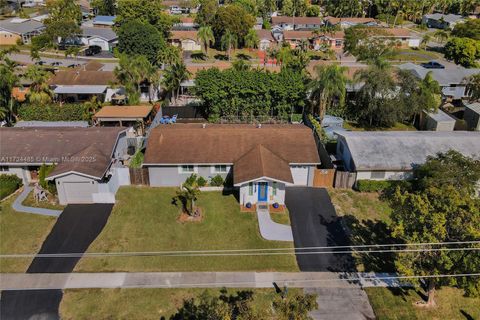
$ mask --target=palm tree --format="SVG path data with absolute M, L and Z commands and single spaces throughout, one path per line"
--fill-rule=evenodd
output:
M 320 122 L 322 121 L 328 108 L 332 106 L 335 99 L 338 99 L 338 106 L 343 107 L 346 94 L 346 87 L 347 79 L 345 73 L 348 68 L 337 65 L 317 65 L 315 68 L 315 74 L 314 79 L 312 79 L 309 85 L 311 92 L 310 98 L 312 102 L 312 105 L 317 106 L 317 110 L 320 118 Z
M 447 32 L 443 30 L 437 30 L 436 32 L 435 30 L 434 36 L 438 42 L 443 43 L 447 40 L 449 36 Z
M 191 74 L 187 69 L 183 62 L 179 62 L 172 65 L 167 68 L 163 76 L 163 81 L 164 88 L 168 91 L 170 91 L 172 95 L 175 100 L 178 98 L 181 85 L 181 83 L 189 78 Z
M 167 64 L 167 65 L 176 63 L 180 61 L 181 54 L 181 50 L 177 47 L 170 45 L 168 45 L 162 50 L 157 53 L 157 64 Z
M 119 82 L 125 87 L 128 97 L 128 102 L 131 104 L 138 104 L 140 100 L 140 94 L 141 96 L 140 87 L 141 83 L 149 77 L 155 69 L 145 56 L 134 56 L 133 58 L 124 54 L 120 55 L 119 65 L 114 69 L 114 73 Z
M 257 48 L 258 48 L 259 40 L 258 34 L 257 33 L 254 29 L 250 29 L 246 36 L 245 37 L 244 42 L 245 40 L 245 47 L 252 49 Z
M 231 50 L 236 48 L 238 44 L 238 41 L 237 36 L 228 30 L 227 30 L 223 36 L 221 38 L 221 45 L 222 49 L 226 51 L 228 58 L 229 62 L 231 59 Z
M 422 39 L 421 42 L 420 46 L 424 49 L 426 48 L 428 44 L 431 40 L 431 38 L 432 38 L 430 34 L 425 34 Z
M 215 42 L 214 34 L 211 27 L 209 26 L 204 26 L 199 28 L 197 36 L 198 36 L 198 38 L 202 44 L 202 48 L 204 52 L 206 56 L 208 52 L 208 48 Z
M 48 82 L 47 82 L 50 76 L 50 73 L 36 65 L 32 65 L 27 68 L 25 75 L 26 78 L 32 81 L 27 97 L 28 101 L 33 104 L 39 105 L 43 105 L 52 102 L 53 92 L 50 88 Z
M 187 178 L 187 181 L 181 185 L 179 189 L 176 191 L 176 195 L 175 199 L 177 199 L 181 201 L 185 211 L 188 215 L 192 215 L 194 211 L 195 206 L 195 202 L 197 198 L 200 193 L 200 190 L 198 186 L 197 180 L 193 174 L 191 177 Z
M 465 78 L 467 85 L 467 92 L 469 96 L 469 100 L 473 102 L 474 101 L 480 101 L 480 73 L 471 76 L 466 79 Z

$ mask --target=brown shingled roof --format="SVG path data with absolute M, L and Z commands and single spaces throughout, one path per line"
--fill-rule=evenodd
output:
M 116 78 L 113 72 L 107 71 L 92 71 L 72 70 L 67 71 L 60 71 L 55 74 L 49 81 L 49 85 L 108 85 L 116 81 Z
M 154 106 L 148 105 L 140 105 L 138 106 L 106 106 L 102 107 L 100 111 L 97 112 L 94 116 L 94 118 L 146 118 L 151 112 Z
M 212 164 L 219 163 L 232 164 L 253 148 L 260 144 L 288 163 L 319 164 L 320 162 L 315 142 L 310 129 L 302 125 L 262 125 L 261 129 L 253 125 L 233 125 L 207 124 L 205 129 L 201 124 L 177 124 L 169 126 L 159 126 L 152 130 L 149 138 L 144 161 L 144 165 L 167 164 Z
M 323 33 L 315 33 L 312 31 L 297 31 L 287 30 L 283 32 L 284 39 L 287 40 L 306 39 L 324 37 L 332 39 L 343 39 L 345 35 L 346 34 L 342 31 L 338 31 Z
M 262 29 L 258 30 L 255 30 L 259 39 L 262 40 L 267 40 L 274 41 L 274 39 L 270 30 Z
M 171 39 L 175 39 L 184 40 L 188 39 L 192 40 L 197 41 L 198 37 L 197 34 L 198 32 L 194 30 L 172 30 L 169 38 Z
M 319 17 L 295 17 L 295 18 L 287 16 L 275 16 L 273 17 L 272 18 L 272 24 L 274 25 L 278 24 L 287 23 L 291 24 L 295 23 L 296 25 L 301 24 L 321 24 L 322 22 L 321 18 Z
M 58 174 L 73 171 L 96 177 L 101 178 L 110 165 L 111 157 L 119 135 L 126 128 L 110 127 L 98 127 L 82 128 L 64 127 L 60 128 L 44 127 L 24 127 L 20 128 L 0 128 L 0 163 L 4 164 L 19 163 L 26 163 L 34 165 L 49 164 L 53 163 L 58 164 L 50 176 L 54 176 Z
M 281 158 L 270 150 L 266 148 L 261 144 L 258 144 L 236 161 L 233 166 L 234 174 L 234 184 L 238 184 L 254 180 L 259 178 L 266 177 L 283 182 L 293 183 L 293 178 L 291 174 L 291 170 L 288 162 Z
M 330 24 L 335 25 L 341 22 L 347 22 L 359 24 L 365 24 L 371 22 L 375 22 L 375 19 L 373 18 L 352 17 L 326 17 L 324 20 L 329 22 Z

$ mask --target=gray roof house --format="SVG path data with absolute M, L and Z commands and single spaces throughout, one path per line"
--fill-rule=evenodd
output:
M 218 174 L 239 189 L 240 205 L 263 203 L 284 205 L 285 187 L 292 185 L 312 186 L 316 167 L 321 163 L 315 141 L 310 129 L 302 125 L 263 125 L 259 126 L 234 124 L 177 124 L 175 125 L 160 125 L 153 129 L 148 140 L 143 166 L 148 168 L 150 185 L 155 186 L 179 186 L 194 172 L 209 181 Z
M 465 106 L 464 119 L 467 123 L 469 129 L 472 130 L 476 131 L 480 131 L 480 102 L 476 102 L 476 103 L 469 104 Z
M 460 15 L 436 13 L 424 15 L 422 19 L 422 23 L 426 25 L 430 28 L 445 29 L 453 29 L 457 23 L 462 23 L 466 20 Z
M 0 128 L 0 170 L 2 174 L 14 174 L 23 180 L 24 184 L 37 183 L 39 169 L 43 164 L 56 166 L 46 179 L 55 182 L 60 204 L 81 203 L 115 203 L 115 194 L 119 186 L 129 184 L 129 177 L 128 168 L 124 168 L 121 162 L 127 151 L 126 128 L 112 127 L 15 127 L 13 128 Z
M 432 76 L 439 84 L 442 89 L 442 93 L 445 97 L 449 97 L 453 99 L 462 99 L 468 96 L 466 89 L 466 83 L 465 79 L 475 74 L 480 73 L 480 68 L 474 68 L 468 69 L 460 66 L 448 67 L 444 69 L 428 69 L 413 63 L 406 63 L 398 66 L 399 69 L 412 71 L 418 78 L 423 79 L 427 73 L 431 72 Z
M 357 173 L 357 180 L 367 179 L 376 180 L 400 180 L 409 178 L 413 167 L 424 163 L 428 156 L 433 156 L 440 152 L 446 152 L 452 149 L 475 159 L 480 159 L 480 132 L 460 131 L 443 132 L 439 131 L 376 131 L 372 132 L 338 132 L 337 148 L 336 155 L 337 159 L 342 160 L 346 170 Z
M 108 51 L 112 52 L 114 48 L 118 42 L 118 36 L 112 28 L 106 27 L 94 27 L 82 26 L 82 35 L 81 39 L 82 43 L 88 46 L 92 46 L 94 45 L 102 47 L 102 51 Z
M 32 37 L 41 33 L 45 28 L 42 22 L 31 19 L 11 18 L 13 19 L 1 20 L 0 23 L 0 43 L 3 45 L 11 45 L 15 44 L 19 39 L 22 43 L 26 44 L 30 43 Z

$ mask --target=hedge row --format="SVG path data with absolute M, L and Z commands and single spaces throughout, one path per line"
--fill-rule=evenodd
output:
M 356 189 L 361 192 L 378 192 L 383 191 L 389 188 L 393 185 L 399 184 L 398 183 L 398 181 L 376 180 L 358 180 L 356 183 Z
M 2 199 L 16 191 L 22 184 L 22 180 L 18 177 L 15 175 L 0 174 L 0 199 Z
M 19 107 L 18 114 L 20 119 L 26 121 L 31 121 L 35 120 L 40 121 L 84 121 L 89 120 L 90 116 L 87 111 L 87 107 L 82 104 L 65 104 L 61 105 L 57 104 L 52 104 L 43 106 L 39 106 L 35 105 L 26 104 Z

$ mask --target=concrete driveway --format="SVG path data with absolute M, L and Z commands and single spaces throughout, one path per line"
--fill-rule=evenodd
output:
M 290 217 L 294 239 L 295 248 L 312 247 L 341 246 L 349 245 L 349 240 L 342 226 L 341 220 L 337 217 L 336 212 L 326 189 L 321 188 L 301 187 L 290 187 L 286 189 L 286 204 L 290 213 Z M 297 250 L 297 262 L 301 271 L 355 271 L 353 260 L 350 255 L 342 254 L 301 254 L 311 252 L 313 250 Z
M 39 253 L 43 254 L 60 253 L 84 253 L 103 229 L 110 215 L 113 205 L 109 204 L 93 204 L 89 205 L 70 205 L 66 207 L 42 245 Z M 61 290 L 17 290 L 15 291 L 5 291 L 1 293 L 0 302 L 0 319 L 39 319 L 44 320 L 59 319 L 58 310 L 63 294 Z M 70 273 L 74 268 L 80 258 L 37 258 L 32 261 L 26 273 Z

